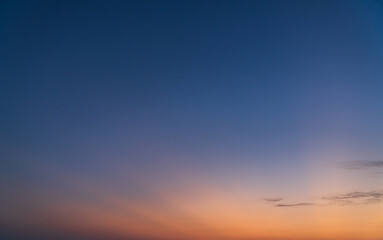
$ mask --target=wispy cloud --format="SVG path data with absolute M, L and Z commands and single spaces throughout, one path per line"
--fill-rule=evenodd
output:
M 355 204 L 365 204 L 378 203 L 383 201 L 383 191 L 353 191 L 355 192 L 351 192 L 343 194 L 336 194 L 328 196 L 322 197 L 323 200 L 326 200 L 331 202 L 331 203 L 344 205 Z
M 317 206 L 327 206 L 336 205 L 340 206 L 353 205 L 361 205 L 368 204 L 383 203 L 383 190 L 376 190 L 374 191 L 357 191 L 345 193 L 338 194 L 334 194 L 321 197 L 312 202 L 305 202 L 304 200 L 301 202 L 286 203 L 282 202 L 285 199 L 281 198 L 265 198 L 264 200 L 275 207 L 294 207 Z
M 383 191 L 376 191 L 364 192 L 354 191 L 356 192 L 352 192 L 344 194 L 338 194 L 330 196 L 324 197 L 323 198 L 323 199 L 330 200 L 343 200 L 352 199 L 369 198 L 369 197 L 376 198 L 383 198 Z
M 283 198 L 265 198 L 264 201 L 266 201 L 268 203 L 272 203 L 279 202 L 283 200 Z
M 275 207 L 298 207 L 307 206 L 316 205 L 313 203 L 307 202 L 289 203 L 280 203 L 285 199 L 280 197 L 276 198 L 275 197 L 273 198 L 265 198 L 264 201 L 269 204 L 273 205 Z
M 383 168 L 383 160 L 355 160 L 357 161 L 352 161 L 342 162 L 338 164 L 338 168 L 339 167 L 347 169 L 370 169 Z
M 295 207 L 310 206 L 315 205 L 314 203 L 304 202 L 300 203 L 296 203 L 288 204 L 275 204 L 275 207 Z

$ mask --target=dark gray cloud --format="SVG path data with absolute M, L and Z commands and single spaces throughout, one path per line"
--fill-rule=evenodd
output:
M 354 161 L 342 162 L 338 164 L 339 167 L 347 169 L 370 169 L 383 168 L 383 160 L 356 160 L 358 161 Z
M 311 206 L 315 205 L 314 203 L 304 202 L 300 203 L 296 203 L 288 204 L 276 204 L 273 206 L 278 207 L 296 207 L 307 206 Z

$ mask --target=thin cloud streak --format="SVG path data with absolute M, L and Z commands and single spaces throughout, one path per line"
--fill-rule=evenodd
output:
M 332 206 L 336 205 L 341 206 L 351 205 L 355 205 L 374 204 L 383 202 L 383 190 L 377 190 L 373 191 L 357 191 L 345 193 L 338 194 L 334 194 L 326 196 L 321 197 L 318 202 L 314 203 L 315 202 L 309 202 L 287 203 L 280 203 L 284 198 L 265 198 L 264 200 L 268 203 L 272 204 L 275 207 L 293 207 L 316 206 Z M 322 202 L 326 201 L 327 203 Z
M 330 196 L 322 197 L 322 200 L 325 200 L 330 201 L 331 204 L 336 204 L 344 206 L 345 205 L 362 204 L 366 204 L 381 203 L 383 200 L 383 191 L 369 191 L 365 192 L 361 191 L 354 191 L 356 192 L 351 192 L 343 194 L 335 194 Z
M 330 196 L 324 197 L 321 199 L 328 200 L 348 200 L 352 199 L 371 198 L 379 198 L 379 199 L 383 198 L 383 191 L 372 191 L 368 192 L 354 191 L 356 192 L 352 192 L 344 194 L 338 194 Z
M 338 167 L 346 169 L 356 170 L 363 169 L 368 169 L 383 168 L 383 160 L 375 160 L 371 161 L 363 160 L 359 160 L 355 161 L 352 161 L 342 162 L 338 164 Z
M 289 203 L 279 203 L 285 199 L 283 198 L 265 198 L 264 201 L 274 206 L 275 207 L 295 207 L 308 206 L 315 205 L 314 203 L 308 202 Z
M 283 198 L 266 198 L 263 200 L 269 203 L 272 203 L 279 202 L 283 200 Z
M 295 207 L 308 206 L 312 206 L 316 204 L 313 203 L 303 202 L 301 203 L 285 204 L 276 204 L 275 207 Z

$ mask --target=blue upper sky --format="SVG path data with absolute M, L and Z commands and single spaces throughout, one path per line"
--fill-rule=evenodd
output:
M 67 179 L 79 175 L 115 186 L 117 190 L 139 195 L 127 182 L 125 188 L 119 185 L 116 175 L 123 168 L 126 174 L 139 175 L 146 179 L 172 180 L 171 176 L 181 180 L 183 171 L 190 175 L 205 171 L 211 181 L 223 182 L 217 172 L 226 174 L 234 170 L 236 175 L 258 176 L 273 185 L 294 183 L 300 186 L 306 179 L 304 169 L 319 163 L 320 159 L 306 157 L 317 153 L 344 158 L 323 160 L 328 162 L 381 159 L 383 152 L 383 4 L 378 1 L 26 1 L 3 1 L 0 5 L 0 195 L 12 196 L 12 189 L 30 189 L 31 196 L 43 185 L 43 191 L 69 192 L 79 198 L 73 191 L 62 186 L 56 177 L 61 174 Z M 246 186 L 246 179 L 228 179 Z

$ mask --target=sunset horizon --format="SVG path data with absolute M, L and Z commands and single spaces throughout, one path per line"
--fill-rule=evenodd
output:
M 168 1 L 3 0 L 0 6 L 0 240 L 383 240 L 383 1 L 302 0 Z

